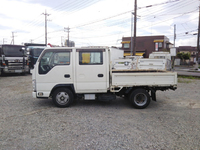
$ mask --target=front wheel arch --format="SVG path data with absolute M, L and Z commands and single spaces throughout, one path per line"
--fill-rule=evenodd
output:
M 61 88 L 68 88 L 70 91 L 71 89 L 71 91 L 75 97 L 75 92 L 73 84 L 58 84 L 56 85 L 55 85 L 52 89 L 50 93 L 50 97 L 52 97 L 54 92 L 58 89 Z

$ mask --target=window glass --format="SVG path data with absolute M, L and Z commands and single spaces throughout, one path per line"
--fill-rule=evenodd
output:
M 130 48 L 129 44 L 130 45 L 131 44 L 127 43 L 124 43 L 124 48 Z
M 162 43 L 160 41 L 159 45 L 159 48 L 162 48 Z
M 79 52 L 79 64 L 82 65 L 98 65 L 103 64 L 103 61 L 102 52 Z
M 23 46 L 8 45 L 3 45 L 2 50 L 3 48 L 4 55 L 8 57 L 23 57 L 23 51 L 21 51 L 19 50 L 23 48 Z
M 45 74 L 49 72 L 52 68 L 58 65 L 69 65 L 70 63 L 70 52 L 57 52 L 47 51 L 42 57 L 40 60 L 39 67 L 39 74 Z
M 32 48 L 33 53 L 33 57 L 39 57 L 39 56 L 44 49 L 45 48 Z

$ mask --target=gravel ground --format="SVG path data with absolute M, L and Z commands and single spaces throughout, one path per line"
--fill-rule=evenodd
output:
M 179 79 L 178 88 L 176 91 L 157 92 L 157 102 L 152 101 L 150 105 L 145 109 L 140 110 L 132 108 L 129 102 L 119 98 L 111 103 L 94 101 L 79 101 L 68 108 L 58 108 L 54 106 L 51 100 L 34 99 L 31 94 L 32 90 L 31 79 L 30 75 L 25 76 L 13 75 L 5 77 L 0 77 L 0 150 L 33 150 L 60 149 L 67 150 L 106 150 L 121 150 L 126 149 L 141 150 L 145 149 L 150 150 L 200 150 L 200 96 L 199 92 L 200 86 L 200 80 Z

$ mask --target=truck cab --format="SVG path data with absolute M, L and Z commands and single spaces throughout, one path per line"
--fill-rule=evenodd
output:
M 47 48 L 46 44 L 29 43 L 28 43 L 26 43 L 24 44 L 26 48 L 27 56 L 29 67 L 31 69 L 33 69 L 36 62 L 42 51 L 46 48 Z
M 25 47 L 22 45 L 14 45 L 2 44 L 4 45 L 0 45 L 0 66 L 1 72 L 2 74 L 9 73 L 25 73 L 29 71 L 29 68 L 27 64 L 27 57 L 25 51 Z
M 40 97 L 49 97 L 51 94 L 51 90 L 61 85 L 69 86 L 72 89 L 78 93 L 101 93 L 105 92 L 106 93 L 109 87 L 109 62 L 107 53 L 109 52 L 104 49 L 81 49 L 59 48 L 53 49 L 55 48 L 51 48 L 45 50 L 41 55 L 38 61 L 37 61 L 33 77 L 35 77 L 38 83 L 43 84 L 43 88 L 39 86 L 37 86 L 37 93 L 34 93 L 35 96 Z M 45 86 L 45 92 L 42 92 L 43 89 Z M 44 94 L 39 94 L 41 92 Z

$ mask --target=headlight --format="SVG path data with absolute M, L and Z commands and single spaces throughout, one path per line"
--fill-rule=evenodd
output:
M 36 80 L 34 80 L 36 79 L 32 80 L 33 91 L 36 92 Z

